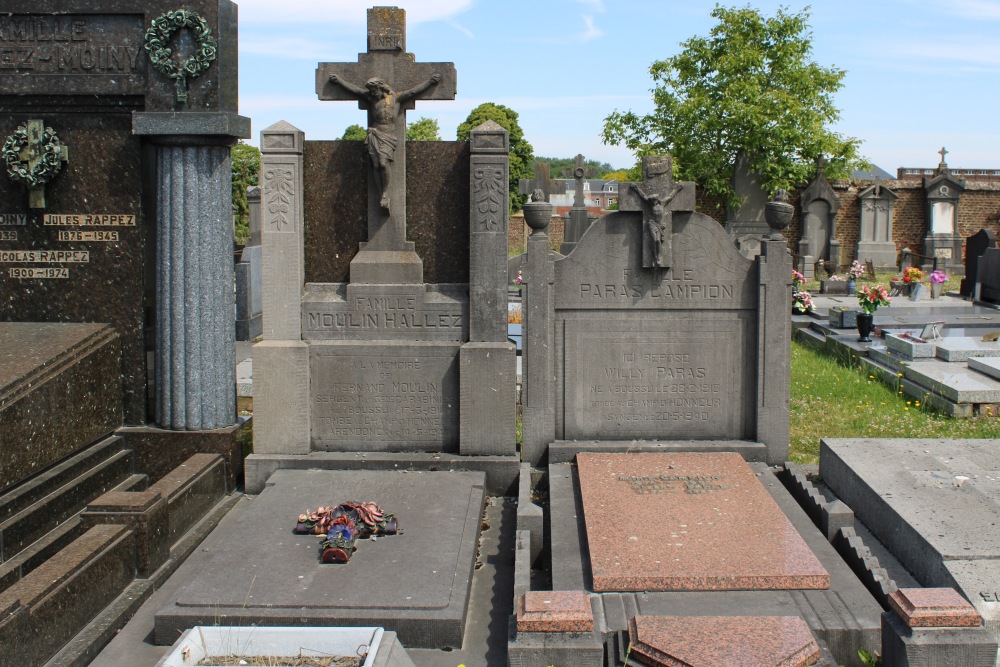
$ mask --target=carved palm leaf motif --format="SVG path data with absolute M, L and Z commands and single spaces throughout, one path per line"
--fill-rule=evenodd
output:
M 291 213 L 292 200 L 295 195 L 292 170 L 290 166 L 282 168 L 270 168 L 265 172 L 264 197 L 266 207 L 271 216 L 268 222 L 275 231 L 284 231 L 292 224 L 290 219 Z
M 483 226 L 488 231 L 494 231 L 499 227 L 501 216 L 502 206 L 506 206 L 506 183 L 503 169 L 492 167 L 475 169 L 473 195 L 477 211 Z

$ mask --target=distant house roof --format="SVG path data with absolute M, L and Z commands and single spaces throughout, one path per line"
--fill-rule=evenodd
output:
M 869 180 L 873 181 L 877 178 L 880 180 L 893 180 L 896 178 L 890 173 L 876 165 L 872 165 L 872 170 L 868 171 L 859 170 L 852 172 L 851 177 L 852 180 Z

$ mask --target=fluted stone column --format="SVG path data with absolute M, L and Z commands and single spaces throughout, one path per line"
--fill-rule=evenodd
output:
M 209 430 L 236 424 L 235 373 L 235 317 L 230 146 L 241 137 L 249 136 L 249 120 L 231 113 L 136 113 L 133 118 L 133 132 L 148 137 L 156 147 L 156 289 L 155 416 L 157 427 L 178 430 Z

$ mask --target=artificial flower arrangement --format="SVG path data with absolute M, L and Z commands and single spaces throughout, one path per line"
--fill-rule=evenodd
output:
M 815 307 L 810 293 L 805 290 L 795 290 L 792 295 L 793 299 L 792 305 L 793 309 L 796 313 L 802 314 L 813 311 Z
M 803 274 L 793 269 L 792 272 L 792 279 L 793 285 L 797 286 L 805 283 L 805 279 Z
M 873 315 L 880 306 L 891 306 L 891 298 L 887 289 L 880 285 L 874 285 L 872 286 L 863 286 L 858 289 L 857 294 L 859 304 L 865 315 Z
M 949 279 L 948 275 L 942 271 L 936 269 L 930 274 L 929 278 L 930 282 L 934 284 L 939 284 L 943 283 Z
M 921 282 L 924 276 L 924 272 L 918 267 L 909 267 L 903 271 L 903 283 L 910 284 Z
M 830 276 L 829 281 L 836 282 L 844 282 L 845 280 L 844 278 L 836 274 Z
M 851 280 L 858 280 L 863 276 L 865 269 L 857 259 L 854 259 L 848 271 L 848 275 Z

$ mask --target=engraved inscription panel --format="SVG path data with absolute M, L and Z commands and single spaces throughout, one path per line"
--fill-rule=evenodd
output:
M 50 85 L 52 93 L 124 95 L 144 93 L 147 60 L 143 49 L 144 19 L 142 15 L 78 15 L 72 14 L 56 15 L 9 14 L 0 17 L 0 88 L 9 93 L 36 93 Z
M 335 451 L 457 451 L 459 398 L 458 356 L 459 344 L 441 343 L 412 343 L 393 345 L 381 341 L 377 346 L 342 342 L 313 343 L 310 347 L 312 411 L 311 424 L 313 449 Z
M 565 378 L 562 390 L 563 404 L 559 414 L 564 439 L 611 439 L 748 438 L 755 388 L 751 372 L 754 353 L 749 348 L 749 318 L 742 314 L 702 314 L 697 322 L 685 317 L 664 317 L 649 319 L 602 318 L 597 312 L 585 320 L 567 319 L 560 323 L 564 344 L 559 359 L 562 369 L 556 375 Z

